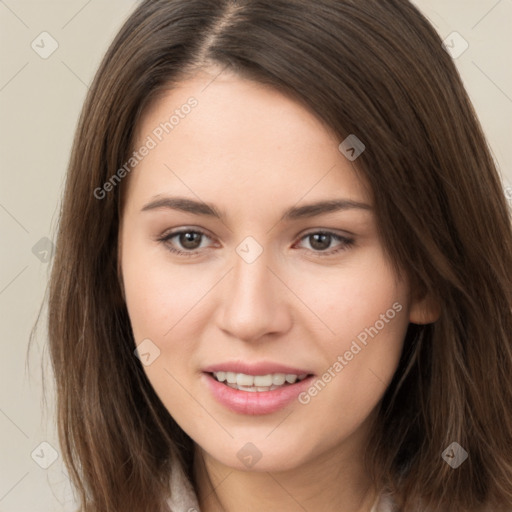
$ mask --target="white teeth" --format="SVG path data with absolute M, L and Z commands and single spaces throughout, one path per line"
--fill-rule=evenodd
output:
M 273 381 L 273 376 L 270 374 L 262 376 L 254 376 L 254 381 L 253 385 L 259 387 L 268 387 L 272 385 Z
M 239 387 L 242 386 L 253 386 L 254 382 L 254 377 L 246 374 L 239 373 L 237 374 L 236 375 L 236 382 Z
M 278 374 L 274 374 L 272 378 L 272 384 L 275 385 L 280 386 L 278 385 L 283 385 L 285 382 L 286 381 L 285 374 L 280 373 Z
M 237 385 L 237 389 L 239 390 L 251 392 L 255 392 L 259 390 L 258 389 L 253 387 L 247 386 Z
M 294 374 L 286 374 L 280 373 L 254 376 L 241 373 L 219 371 L 213 373 L 214 377 L 220 382 L 224 382 L 230 387 L 241 390 L 250 392 L 261 391 L 267 391 L 275 389 L 287 384 L 293 384 L 306 378 L 307 374 L 296 375 Z

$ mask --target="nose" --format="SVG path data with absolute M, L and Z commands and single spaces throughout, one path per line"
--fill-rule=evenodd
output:
M 257 341 L 271 334 L 275 335 L 285 333 L 291 328 L 292 318 L 286 295 L 286 288 L 268 267 L 268 262 L 265 251 L 256 261 L 249 264 L 236 254 L 234 258 L 234 269 L 227 277 L 225 285 L 222 291 L 223 296 L 220 300 L 217 318 L 218 327 L 233 338 L 249 342 Z

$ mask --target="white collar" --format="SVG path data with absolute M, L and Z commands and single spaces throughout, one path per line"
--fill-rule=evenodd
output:
M 176 460 L 174 460 L 171 470 L 170 487 L 170 497 L 166 500 L 169 507 L 172 512 L 200 512 L 197 497 L 190 481 L 186 475 L 180 463 Z
M 170 485 L 170 497 L 166 500 L 172 512 L 200 512 L 199 506 L 195 492 L 189 480 L 179 462 L 175 461 L 172 466 Z M 394 512 L 393 500 L 387 495 L 380 495 L 377 499 L 370 512 Z

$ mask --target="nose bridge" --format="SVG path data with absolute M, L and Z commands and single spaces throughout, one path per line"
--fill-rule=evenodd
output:
M 235 337 L 248 341 L 257 339 L 267 333 L 288 329 L 290 321 L 285 302 L 268 267 L 269 263 L 267 255 L 263 250 L 256 258 L 246 258 L 243 253 L 235 255 L 233 262 L 234 266 L 225 288 L 225 294 L 221 303 L 222 314 L 220 316 L 221 328 Z
M 271 274 L 268 269 L 266 256 L 262 255 L 255 261 L 249 263 L 242 258 L 237 256 L 235 260 L 235 266 L 232 278 L 231 291 L 233 300 L 232 307 L 238 310 L 237 315 L 248 318 L 258 311 L 262 314 L 267 313 L 271 310 L 271 304 L 277 297 L 271 293 L 272 286 L 270 282 Z
M 234 294 L 239 295 L 242 300 L 249 299 L 263 302 L 268 298 L 264 295 L 269 291 L 270 285 L 269 281 L 270 273 L 267 266 L 271 263 L 271 254 L 267 246 L 265 249 L 253 236 L 246 236 L 236 248 L 233 262 L 234 266 L 233 278 Z
M 233 274 L 233 278 L 234 292 L 242 301 L 247 298 L 252 300 L 265 302 L 267 298 L 265 295 L 269 291 L 270 285 L 269 281 L 271 275 L 268 269 L 268 263 L 266 257 L 262 256 L 255 261 L 250 263 L 239 257 L 235 260 L 235 266 Z

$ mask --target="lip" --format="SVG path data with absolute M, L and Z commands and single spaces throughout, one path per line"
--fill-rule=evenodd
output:
M 204 368 L 202 371 L 206 373 L 211 373 L 221 371 L 241 373 L 248 375 L 265 375 L 279 373 L 301 375 L 305 374 L 312 375 L 311 371 L 283 365 L 278 363 L 266 362 L 246 363 L 239 361 L 231 361 L 222 363 L 214 364 Z
M 245 415 L 263 415 L 273 413 L 284 408 L 297 399 L 298 395 L 309 387 L 315 376 L 306 370 L 270 363 L 249 364 L 234 362 L 209 366 L 203 370 L 202 379 L 208 389 L 217 402 L 233 412 Z M 228 371 L 236 373 L 243 373 L 249 375 L 264 375 L 274 373 L 294 374 L 299 375 L 306 374 L 309 376 L 304 379 L 271 391 L 251 392 L 234 389 L 217 381 L 211 373 L 218 371 Z

